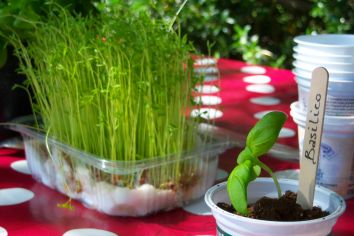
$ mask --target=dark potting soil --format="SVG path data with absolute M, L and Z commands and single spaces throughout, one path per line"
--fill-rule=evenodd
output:
M 301 221 L 315 219 L 324 217 L 330 214 L 328 213 L 330 212 L 324 211 L 320 208 L 315 206 L 311 209 L 304 210 L 300 205 L 296 203 L 296 193 L 290 192 L 292 191 L 287 191 L 281 198 L 277 199 L 266 197 L 261 198 L 255 203 L 249 206 L 249 218 L 273 221 Z M 231 213 L 237 214 L 234 208 L 230 204 L 224 203 L 218 203 L 217 206 Z

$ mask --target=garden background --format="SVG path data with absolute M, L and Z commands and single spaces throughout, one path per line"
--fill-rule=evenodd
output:
M 128 7 L 137 12 L 149 12 L 158 19 L 172 20 L 175 16 L 177 22 L 173 25 L 181 34 L 186 36 L 194 45 L 199 53 L 212 56 L 236 59 L 250 63 L 266 65 L 282 68 L 292 69 L 292 51 L 294 44 L 293 40 L 295 36 L 315 33 L 319 34 L 326 33 L 354 33 L 354 0 L 299 0 L 295 1 L 283 0 L 231 0 L 227 1 L 209 0 L 189 0 L 177 17 L 176 13 L 185 0 L 50 0 L 46 1 L 38 0 L 6 0 L 0 2 L 0 92 L 2 96 L 0 100 L 0 121 L 4 121 L 30 112 L 27 96 L 21 89 L 13 89 L 14 84 L 21 84 L 25 80 L 24 76 L 17 73 L 18 62 L 5 38 L 15 32 L 25 43 L 29 36 L 33 26 L 32 22 L 45 19 L 53 5 L 65 6 L 73 12 L 84 15 L 89 14 L 109 14 L 113 7 Z
M 299 0 L 295 1 L 281 0 L 231 0 L 227 1 L 207 0 L 189 0 L 178 16 L 177 21 L 182 33 L 187 36 L 201 53 L 219 57 L 239 59 L 252 63 L 268 65 L 275 67 L 291 68 L 292 56 L 293 38 L 298 35 L 316 33 L 353 33 L 354 19 L 354 0 Z M 148 11 L 157 17 L 171 20 L 184 0 L 103 0 L 99 1 L 93 0 L 54 0 L 50 1 L 30 0 L 9 0 L 0 2 L 0 29 L 2 33 L 14 30 L 26 38 L 26 31 L 30 28 L 29 24 L 12 16 L 18 16 L 28 19 L 36 20 L 46 15 L 51 2 L 63 6 L 69 6 L 71 10 L 83 14 L 90 12 L 109 12 L 111 7 L 120 4 L 134 8 L 137 12 L 142 11 Z M 1 43 L 2 48 L 7 46 L 2 38 Z M 2 53 L 3 62 L 6 55 Z

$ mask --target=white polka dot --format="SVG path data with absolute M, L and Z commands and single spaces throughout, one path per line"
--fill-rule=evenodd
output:
M 90 228 L 84 228 L 80 229 L 73 229 L 68 231 L 63 234 L 63 236 L 99 236 L 119 236 L 116 234 L 105 230 Z
M 217 180 L 219 181 L 224 179 L 228 177 L 229 173 L 224 170 L 220 169 L 217 170 L 216 180 Z
M 200 66 L 215 65 L 217 63 L 217 59 L 215 58 L 202 58 L 200 59 L 196 59 L 194 63 L 195 66 Z
M 279 135 L 280 138 L 285 138 L 294 137 L 295 135 L 295 131 L 291 129 L 287 128 L 282 128 Z
M 297 169 L 288 169 L 290 170 L 277 171 L 274 173 L 277 178 L 282 179 L 280 178 L 285 179 L 291 179 L 298 180 L 299 174 L 299 170 Z
M 191 202 L 190 204 L 184 206 L 183 208 L 184 210 L 193 214 L 200 215 L 210 215 L 212 214 L 210 209 L 206 204 L 204 200 L 204 198 L 200 198 L 196 200 Z
M 198 130 L 200 130 L 202 132 L 217 132 L 219 128 L 211 124 L 204 123 L 200 123 L 198 126 Z
M 254 118 L 258 119 L 262 119 L 263 117 L 264 116 L 268 113 L 274 110 L 268 110 L 266 111 L 262 111 L 255 114 L 254 113 Z
M 196 92 L 207 94 L 216 93 L 220 91 L 221 90 L 217 87 L 213 85 L 199 85 L 195 87 Z
M 16 161 L 12 163 L 11 164 L 11 168 L 21 173 L 26 174 L 31 174 L 31 173 L 28 167 L 27 162 L 26 160 L 19 160 L 21 161 Z
M 280 104 L 280 99 L 272 97 L 266 96 L 261 97 L 251 98 L 250 101 L 251 103 L 259 105 L 275 105 Z
M 204 77 L 204 81 L 207 82 L 218 80 L 220 78 L 216 75 L 205 75 Z
M 241 72 L 251 74 L 262 74 L 266 73 L 266 71 L 263 67 L 257 66 L 246 66 L 241 68 Z
M 215 67 L 197 67 L 199 68 L 194 68 L 194 73 L 203 75 L 208 74 L 218 74 L 219 72 L 219 70 Z
M 194 98 L 194 100 L 197 104 L 210 105 L 215 105 L 220 104 L 222 100 L 221 99 L 220 97 L 216 96 L 205 95 L 203 96 L 199 96 Z
M 7 230 L 2 227 L 0 227 L 0 236 L 8 236 L 8 232 L 6 231 Z
M 255 84 L 253 85 L 248 85 L 246 88 L 247 91 L 251 92 L 262 93 L 267 94 L 272 93 L 276 90 L 275 89 L 272 85 L 265 84 L 263 84 L 257 85 L 259 84 Z
M 34 196 L 34 193 L 26 189 L 22 188 L 7 188 L 5 189 L 0 189 L 0 206 L 4 206 L 20 204 L 27 201 L 31 200 Z
M 223 116 L 223 113 L 220 111 L 216 109 L 212 108 L 202 108 L 200 109 L 196 109 L 192 110 L 191 115 L 193 117 L 199 117 L 199 116 L 205 119 L 209 120 L 219 118 Z
M 270 82 L 271 80 L 272 79 L 268 76 L 264 75 L 250 75 L 252 76 L 247 76 L 243 78 L 243 81 L 247 83 L 260 84 L 266 84 Z

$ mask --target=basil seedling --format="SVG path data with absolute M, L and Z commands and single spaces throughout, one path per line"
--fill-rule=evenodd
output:
M 266 154 L 275 143 L 279 135 L 280 131 L 288 116 L 285 113 L 277 111 L 272 112 L 268 113 L 259 121 L 256 124 L 250 131 L 247 137 L 246 146 L 239 154 L 237 160 L 237 165 L 233 170 L 227 180 L 227 190 L 231 203 L 237 212 L 242 215 L 248 215 L 247 190 L 248 184 L 259 176 L 262 168 L 270 174 L 277 188 L 279 198 L 281 195 L 281 189 L 276 177 L 268 166 L 260 161 L 258 158 L 262 155 Z

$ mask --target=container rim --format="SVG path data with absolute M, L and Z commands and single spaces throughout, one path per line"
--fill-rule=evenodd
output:
M 293 51 L 299 55 L 306 56 L 313 56 L 323 58 L 323 57 L 332 58 L 336 58 L 349 59 L 354 59 L 354 55 L 339 54 L 335 54 L 327 52 L 321 52 L 315 49 L 308 49 L 307 47 L 305 52 L 299 45 L 297 45 L 293 47 Z M 312 54 L 316 53 L 316 55 L 314 55 Z
M 296 68 L 298 68 L 307 72 L 312 73 L 312 70 L 317 67 L 319 67 L 320 66 L 311 65 L 310 64 L 309 67 L 302 67 L 301 61 L 299 66 L 299 61 L 295 60 L 292 63 L 292 65 Z M 344 71 L 346 70 L 341 71 L 335 70 L 328 70 L 330 76 L 332 75 L 330 74 L 337 75 L 354 76 L 354 70 L 350 71 Z M 313 69 L 309 69 L 310 67 L 311 66 L 313 66 Z M 302 64 L 306 64 L 305 62 Z
M 332 72 L 331 74 L 329 71 L 329 84 L 340 84 L 344 86 L 354 86 L 354 74 L 352 79 L 348 78 L 332 78 L 335 77 Z M 302 72 L 298 71 L 299 68 L 295 68 L 297 69 L 293 69 L 292 72 L 295 76 L 303 80 L 305 80 L 309 82 L 312 80 L 311 77 L 312 73 L 310 71 Z
M 303 35 L 297 36 L 294 38 L 294 42 L 300 45 L 319 47 L 330 48 L 336 49 L 337 48 L 343 48 L 354 49 L 354 35 L 352 34 L 319 34 L 315 35 Z
M 296 53 L 294 53 L 293 56 L 293 58 L 302 63 L 308 63 L 314 65 L 314 60 L 316 60 L 316 63 L 319 64 L 324 64 L 321 66 L 326 67 L 327 65 L 336 66 L 352 66 L 354 65 L 354 61 L 352 62 L 343 62 L 329 61 L 323 60 L 323 56 L 322 59 L 318 59 L 312 58 L 311 57 L 306 55 L 305 57 L 307 57 L 310 59 L 303 59 L 300 54 Z
M 329 83 L 353 83 L 354 81 L 354 73 L 352 74 L 345 74 L 337 73 L 329 71 Z M 292 73 L 297 76 L 300 76 L 309 80 L 311 80 L 312 71 L 297 67 L 295 67 L 292 69 Z

